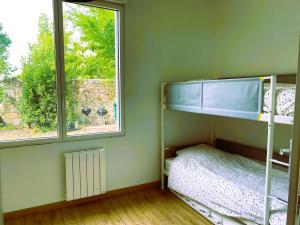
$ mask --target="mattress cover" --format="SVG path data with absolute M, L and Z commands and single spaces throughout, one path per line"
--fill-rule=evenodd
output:
M 198 145 L 180 151 L 178 156 L 174 159 L 170 167 L 168 182 L 168 187 L 172 190 L 184 195 L 204 205 L 221 214 L 233 217 L 244 218 L 263 225 L 264 203 L 265 173 L 265 167 L 262 163 L 237 155 L 230 154 L 206 145 Z M 288 174 L 286 169 L 273 169 L 272 186 L 272 195 L 279 198 L 287 201 L 288 193 Z M 271 200 L 271 208 L 270 225 L 284 225 L 286 222 L 287 205 L 279 201 Z
M 276 115 L 285 116 L 294 116 L 295 106 L 295 98 L 296 86 L 295 84 L 291 84 L 277 83 L 276 86 Z M 263 111 L 265 112 L 269 112 L 270 106 L 270 91 L 270 84 L 265 84 L 264 87 L 264 98 Z

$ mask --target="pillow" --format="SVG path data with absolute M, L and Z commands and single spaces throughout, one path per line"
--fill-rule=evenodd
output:
M 206 144 L 200 144 L 198 145 L 192 146 L 178 150 L 176 151 L 176 155 L 179 155 L 187 151 L 200 151 L 204 149 L 215 149 L 214 147 Z

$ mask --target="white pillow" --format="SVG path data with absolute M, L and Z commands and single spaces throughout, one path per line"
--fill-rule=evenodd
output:
M 214 147 L 206 144 L 201 144 L 193 146 L 192 146 L 178 150 L 176 151 L 176 155 L 180 155 L 181 154 L 184 152 L 191 150 L 196 151 L 194 150 L 200 151 L 204 149 L 215 149 Z

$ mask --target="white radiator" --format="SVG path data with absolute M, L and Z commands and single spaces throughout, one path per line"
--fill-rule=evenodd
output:
M 98 150 L 91 150 L 78 152 L 68 153 L 65 154 L 66 172 L 66 195 L 67 201 L 83 198 L 89 197 L 101 194 L 106 192 L 106 170 L 105 149 L 100 149 Z

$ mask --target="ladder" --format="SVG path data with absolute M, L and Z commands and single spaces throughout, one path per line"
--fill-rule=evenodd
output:
M 271 98 L 270 104 L 268 124 L 268 132 L 267 147 L 266 170 L 265 193 L 265 197 L 264 202 L 265 200 L 264 215 L 264 225 L 269 225 L 270 212 L 271 204 L 270 205 L 271 200 L 273 200 L 281 202 L 287 205 L 288 205 L 288 202 L 282 199 L 276 197 L 271 195 L 272 183 L 272 171 L 273 163 L 276 164 L 288 167 L 289 169 L 290 161 L 290 154 L 292 147 L 292 139 L 290 140 L 290 144 L 289 149 L 281 149 L 280 152 L 281 155 L 288 154 L 289 156 L 289 163 L 287 163 L 274 159 L 273 158 L 273 152 L 274 148 L 273 144 L 274 136 L 274 120 L 276 108 L 276 85 L 277 79 L 276 75 L 272 75 L 270 79 L 271 79 L 271 89 L 270 100 Z

